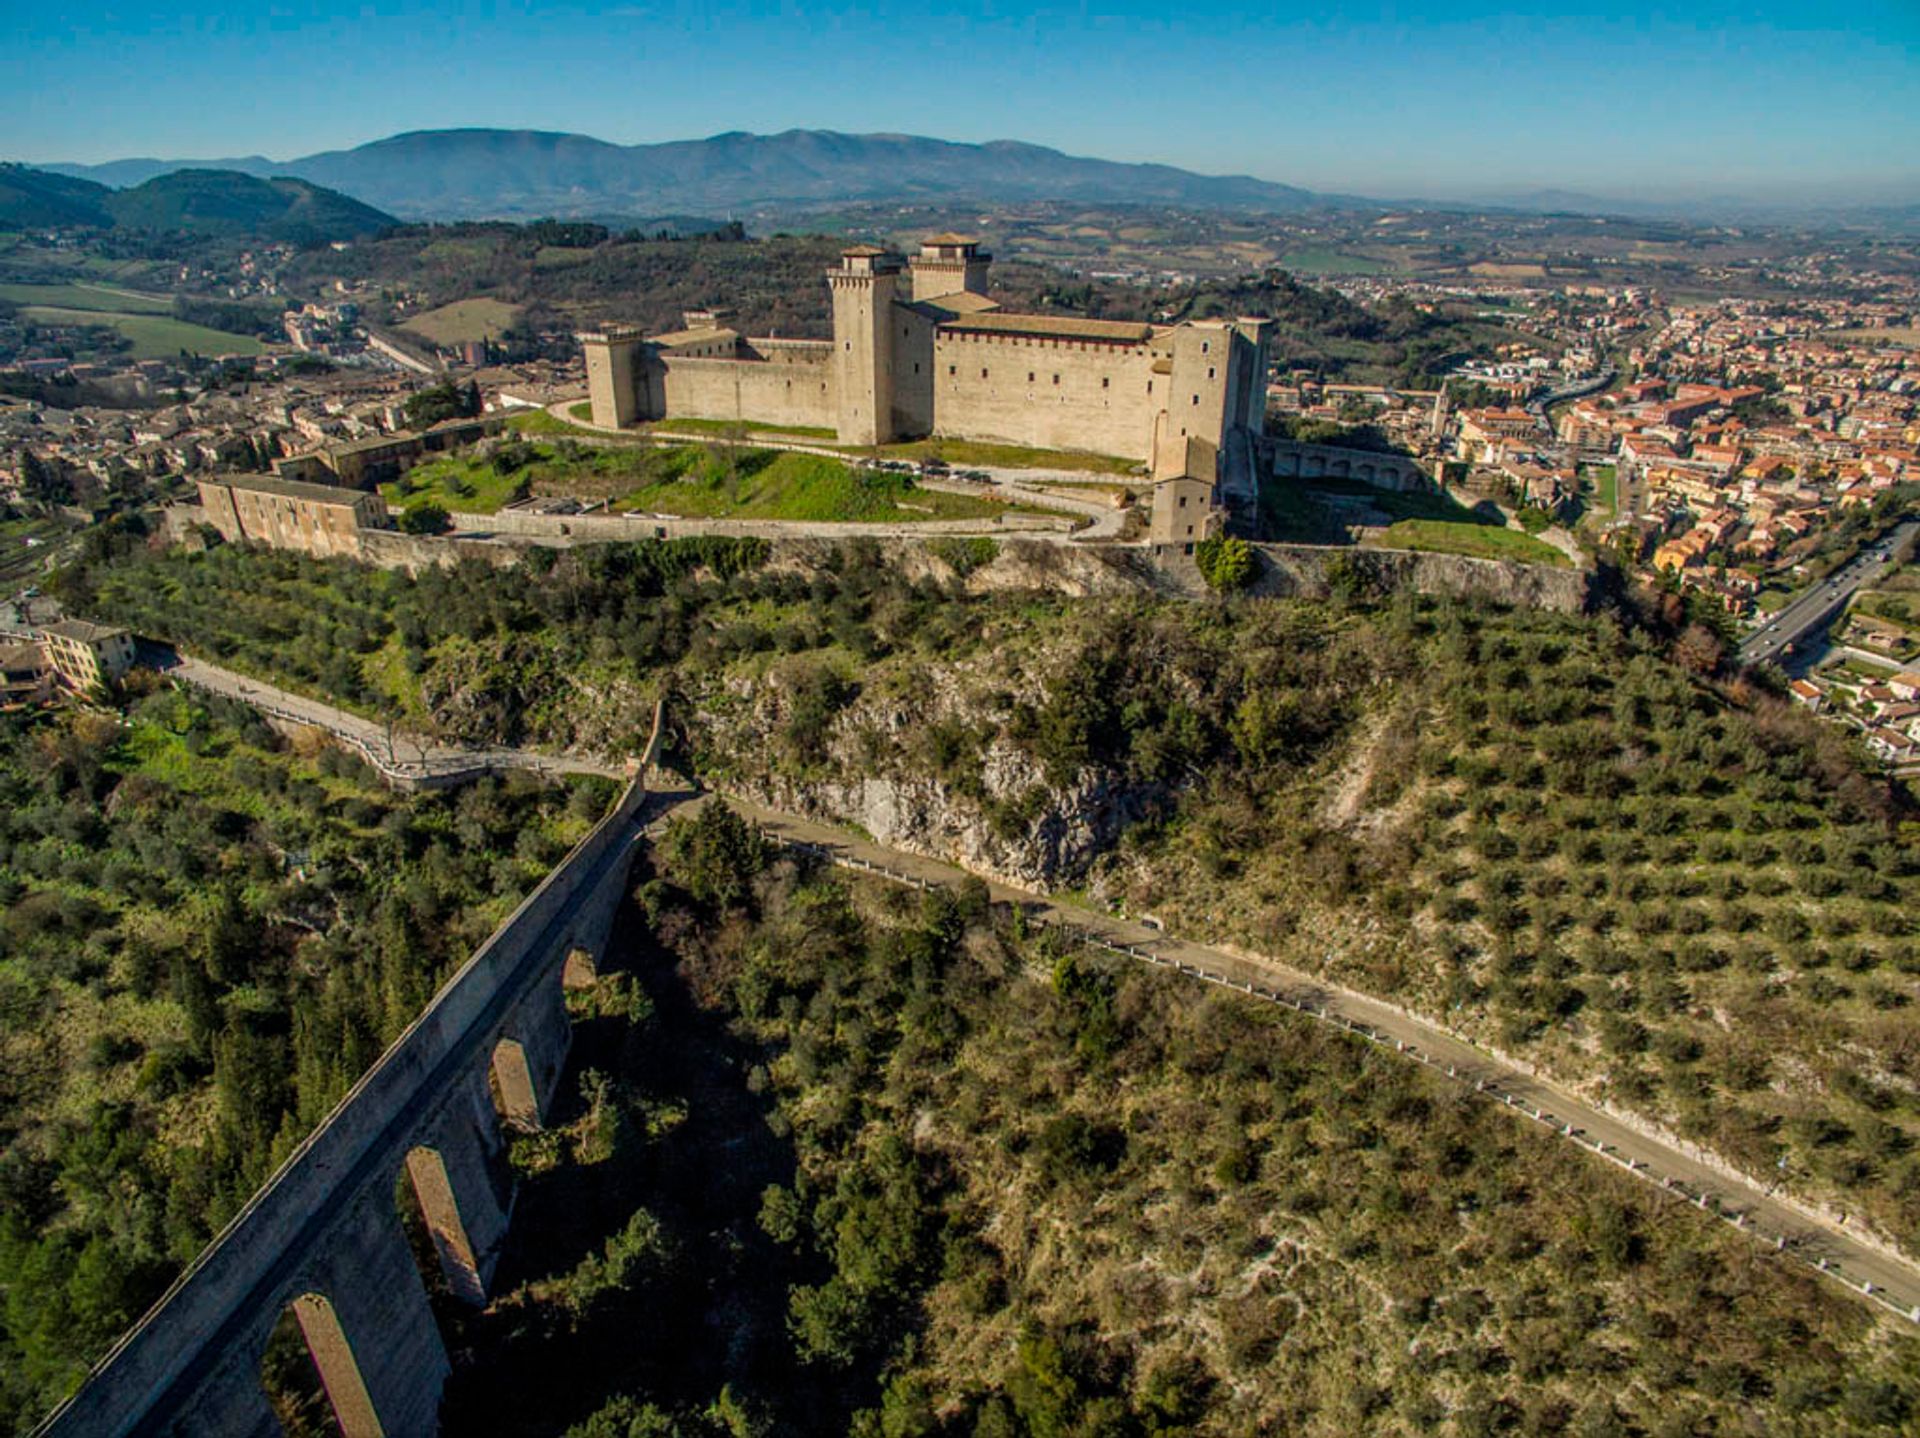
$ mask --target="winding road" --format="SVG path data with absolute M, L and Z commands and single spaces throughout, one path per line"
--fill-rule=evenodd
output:
M 1592 1104 L 1562 1086 L 1431 1021 L 1383 1000 L 1329 982 L 1276 960 L 1232 947 L 1190 942 L 1144 924 L 1082 908 L 1000 882 L 988 882 L 994 899 L 1021 904 L 1035 921 L 1063 926 L 1102 950 L 1276 1002 L 1360 1035 L 1428 1067 L 1533 1121 L 1689 1206 L 1723 1219 L 1787 1261 L 1824 1274 L 1885 1310 L 1920 1325 L 1920 1267 L 1844 1222 L 1775 1193 L 1771 1188 L 1668 1139 L 1643 1122 Z M 912 884 L 953 884 L 971 876 L 958 866 L 874 844 L 832 826 L 800 818 L 728 794 L 727 801 L 777 839 L 843 864 Z
M 1826 1275 L 1885 1310 L 1920 1325 L 1920 1266 L 1838 1217 L 1794 1200 L 1628 1115 L 1611 1111 L 1435 1022 L 1382 999 L 1329 982 L 1277 960 L 1223 944 L 1198 944 L 1137 921 L 1057 902 L 1048 895 L 989 880 L 994 899 L 1021 905 L 1035 921 L 1059 925 L 1109 954 L 1166 968 L 1289 1007 L 1392 1049 L 1536 1123 L 1682 1202 L 1736 1226 L 1787 1261 Z M 957 865 L 873 843 L 835 827 L 726 795 L 728 801 L 780 842 L 911 885 L 947 885 L 973 876 Z M 334 707 L 190 658 L 176 656 L 164 671 L 186 683 L 247 702 L 265 712 L 335 733 L 361 749 L 384 753 L 389 737 L 384 727 Z M 625 771 L 596 761 L 512 749 L 464 750 L 397 733 L 391 736 L 393 768 L 445 775 L 514 768 L 547 773 L 586 773 L 617 777 Z M 715 796 L 688 792 L 682 804 L 699 804 Z M 150 645 L 149 652 L 163 658 L 173 652 Z

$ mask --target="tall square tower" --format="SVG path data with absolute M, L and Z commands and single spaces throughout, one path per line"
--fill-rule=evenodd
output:
M 930 300 L 962 291 L 985 296 L 991 255 L 980 251 L 976 238 L 949 233 L 931 236 L 922 241 L 920 252 L 912 261 L 912 292 L 914 301 Z
M 877 247 L 862 245 L 843 250 L 840 265 L 827 272 L 831 295 L 834 342 L 833 362 L 839 440 L 847 444 L 876 444 L 889 442 L 893 435 L 894 371 L 892 312 L 902 267 L 901 256 Z

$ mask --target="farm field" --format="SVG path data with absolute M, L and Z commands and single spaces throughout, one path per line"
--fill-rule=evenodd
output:
M 1882 340 L 1908 348 L 1920 348 L 1920 327 L 1886 327 L 1843 329 L 1826 332 L 1829 337 L 1846 340 Z
M 1277 262 L 1283 268 L 1298 273 L 1316 275 L 1345 275 L 1390 272 L 1401 267 L 1389 261 L 1376 259 L 1350 252 L 1326 248 L 1310 248 L 1282 253 Z
M 0 583 L 10 591 L 16 585 L 27 581 L 44 570 L 45 562 L 68 532 L 59 521 L 47 518 L 30 518 L 0 522 Z
M 438 345 L 450 346 L 469 341 L 496 340 L 516 323 L 520 313 L 520 307 L 496 299 L 479 297 L 454 302 L 409 318 L 401 327 Z
M 229 333 L 152 313 L 129 313 L 36 305 L 23 306 L 20 313 L 30 321 L 51 326 L 97 325 L 114 329 L 131 343 L 130 356 L 136 359 L 172 358 L 183 351 L 205 355 L 231 355 L 252 356 L 266 353 L 266 346 L 255 337 Z
M 171 313 L 172 303 L 170 296 L 130 290 L 112 286 L 74 282 L 70 283 L 0 283 L 0 300 L 23 306 L 48 306 L 109 313 L 165 315 Z

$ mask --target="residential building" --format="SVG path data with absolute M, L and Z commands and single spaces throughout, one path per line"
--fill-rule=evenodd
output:
M 102 691 L 109 682 L 118 680 L 132 666 L 136 647 L 128 630 L 75 619 L 62 619 L 40 628 L 39 635 L 46 662 L 71 689 L 85 693 Z

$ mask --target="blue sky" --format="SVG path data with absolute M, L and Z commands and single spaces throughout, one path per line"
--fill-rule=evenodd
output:
M 1018 138 L 1108 158 L 1157 161 L 1369 195 L 1480 195 L 1545 185 L 1615 195 L 1920 196 L 1920 0 L 1825 4 L 1706 0 L 1659 17 L 1622 14 L 1624 6 L 1576 3 L 1529 9 L 1481 4 L 1122 3 L 1063 8 L 876 0 L 767 3 L 471 4 L 459 0 L 247 5 L 198 14 L 136 0 L 35 5 L 7 0 L 7 43 L 0 47 L 0 157 L 45 161 L 309 154 L 412 129 L 481 125 L 577 131 L 624 143 L 801 127 L 916 133 L 963 140 Z

